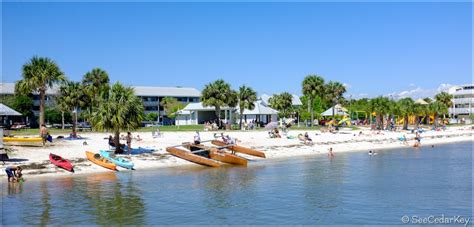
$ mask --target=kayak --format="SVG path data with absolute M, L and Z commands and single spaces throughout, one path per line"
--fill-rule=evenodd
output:
M 94 163 L 105 168 L 117 171 L 116 166 L 117 165 L 113 163 L 108 160 L 99 154 L 88 151 L 86 151 L 86 155 L 89 160 Z
M 218 140 L 212 140 L 211 143 L 217 146 L 228 146 L 225 148 L 232 150 L 232 151 L 241 153 L 245 154 L 259 157 L 264 158 L 266 157 L 264 152 L 263 154 L 263 152 L 248 148 L 237 145 L 230 145 L 225 143 L 225 142 Z
M 74 172 L 74 170 L 72 164 L 67 160 L 57 155 L 50 153 L 49 158 L 52 164 L 53 164 L 68 171 L 73 172 Z
M 109 152 L 105 151 L 106 150 L 101 150 L 99 154 L 105 158 L 118 166 L 128 169 L 133 169 L 134 165 L 134 163 L 130 161 L 120 157 L 112 157 Z
M 175 156 L 194 163 L 211 167 L 219 167 L 220 163 L 214 160 L 198 155 L 192 153 L 192 152 L 179 149 L 175 147 L 167 147 L 166 150 L 168 152 Z
M 42 142 L 42 138 L 40 137 L 4 137 L 3 140 L 5 142 Z
M 247 166 L 247 159 L 240 157 L 236 155 L 225 152 L 214 147 L 210 147 L 202 145 L 197 145 L 189 143 L 188 143 L 183 146 L 192 151 L 202 150 L 204 150 L 208 153 L 206 155 L 211 159 L 230 164 Z

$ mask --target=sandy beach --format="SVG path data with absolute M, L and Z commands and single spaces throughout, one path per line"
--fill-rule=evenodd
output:
M 297 139 L 279 138 L 269 138 L 267 131 L 230 131 L 225 133 L 240 140 L 239 145 L 253 148 L 265 152 L 267 159 L 272 159 L 308 155 L 325 154 L 332 147 L 335 154 L 343 152 L 364 152 L 408 146 L 399 141 L 400 136 L 406 135 L 410 147 L 413 145 L 415 135 L 407 131 L 395 132 L 384 132 L 379 133 L 366 129 L 356 130 L 344 129 L 336 133 L 322 133 L 318 131 L 307 131 L 315 144 L 307 146 Z M 108 133 L 83 133 L 84 140 L 66 140 L 56 139 L 45 147 L 37 146 L 12 146 L 5 144 L 11 161 L 0 165 L 2 169 L 8 165 L 21 165 L 25 167 L 24 173 L 26 178 L 36 176 L 55 176 L 81 174 L 110 171 L 87 160 L 84 151 L 91 151 L 96 152 L 109 149 L 107 142 Z M 168 154 L 165 147 L 192 141 L 194 132 L 165 132 L 160 138 L 153 138 L 151 132 L 146 133 L 133 133 L 133 137 L 139 135 L 143 140 L 131 142 L 134 148 L 140 147 L 153 148 L 155 152 L 136 155 L 122 155 L 134 161 L 136 171 L 147 168 L 159 168 L 183 165 L 197 165 Z M 471 126 L 450 127 L 444 131 L 427 131 L 422 134 L 421 149 L 428 148 L 432 145 L 465 141 L 474 141 L 472 125 Z M 57 154 L 73 162 L 76 173 L 69 173 L 52 165 L 49 160 L 49 153 Z M 202 141 L 214 139 L 214 132 L 201 132 Z M 302 129 L 294 128 L 287 135 L 295 137 L 299 134 L 307 132 Z M 261 161 L 261 158 L 244 155 L 239 153 L 239 155 L 254 161 Z M 132 171 L 124 169 L 119 168 L 120 171 Z M 1 171 L 0 175 L 5 175 L 5 171 Z M 85 140 L 88 145 L 82 145 Z M 54 138 L 62 135 L 53 135 Z

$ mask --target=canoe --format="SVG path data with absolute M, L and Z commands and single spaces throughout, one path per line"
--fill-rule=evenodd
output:
M 42 142 L 42 138 L 40 137 L 4 137 L 3 140 L 5 142 Z
M 217 146 L 228 146 L 225 148 L 232 150 L 232 151 L 241 153 L 245 154 L 259 157 L 264 158 L 266 157 L 264 152 L 263 154 L 263 152 L 248 148 L 237 145 L 229 145 L 222 141 L 218 140 L 212 140 L 211 143 Z
M 213 167 L 219 167 L 220 163 L 214 160 L 198 155 L 191 153 L 191 152 L 176 148 L 177 147 L 168 147 L 167 146 L 166 151 L 175 156 L 194 163 L 206 166 Z
M 130 161 L 120 157 L 111 157 L 110 153 L 104 150 L 101 150 L 99 154 L 105 158 L 118 166 L 128 169 L 133 169 L 134 165 L 134 163 Z
M 94 163 L 105 168 L 113 170 L 117 170 L 116 168 L 116 164 L 113 163 L 103 157 L 99 154 L 88 151 L 86 151 L 86 155 L 89 160 Z
M 194 144 L 188 143 L 183 146 L 192 151 L 201 150 L 207 150 L 208 154 L 208 155 L 211 159 L 230 164 L 247 166 L 247 159 L 240 157 L 236 155 L 225 152 L 214 147 L 210 147 L 203 145 L 196 145 Z
M 69 161 L 65 159 L 60 156 L 50 153 L 49 158 L 52 164 L 53 164 L 68 171 L 73 172 L 74 172 L 73 166 L 72 165 Z

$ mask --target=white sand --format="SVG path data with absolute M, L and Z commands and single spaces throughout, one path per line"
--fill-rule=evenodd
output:
M 371 150 L 376 151 L 382 149 L 402 147 L 408 147 L 397 139 L 406 134 L 409 141 L 410 147 L 414 143 L 413 139 L 415 135 L 408 132 L 384 132 L 380 134 L 364 129 L 355 131 L 349 130 L 341 130 L 338 134 L 324 133 L 317 131 L 308 131 L 315 145 L 305 145 L 297 139 L 289 139 L 285 138 L 271 139 L 266 131 L 230 131 L 225 133 L 240 140 L 239 145 L 250 147 L 264 152 L 269 159 L 326 153 L 331 146 L 336 154 L 342 152 L 367 151 Z M 86 160 L 85 150 L 97 152 L 102 149 L 109 150 L 107 138 L 109 134 L 105 133 L 85 133 L 81 135 L 86 138 L 88 146 L 83 145 L 84 140 L 57 140 L 45 147 L 35 146 L 5 146 L 13 151 L 8 153 L 10 159 L 21 161 L 9 162 L 0 165 L 2 169 L 8 165 L 23 165 L 27 167 L 24 172 L 25 178 L 32 177 L 27 175 L 41 174 L 43 176 L 62 175 L 73 175 L 50 164 L 49 153 L 54 153 L 74 162 L 76 174 L 85 174 L 93 172 L 110 171 Z M 143 141 L 132 141 L 132 147 L 145 147 L 156 148 L 155 152 L 148 154 L 125 156 L 131 158 L 135 165 L 135 169 L 154 168 L 184 165 L 197 165 L 170 155 L 165 151 L 165 147 L 192 141 L 195 132 L 165 132 L 161 138 L 152 138 L 152 133 L 133 133 L 133 137 L 139 134 Z M 462 127 L 451 127 L 444 131 L 427 131 L 422 134 L 422 146 L 425 147 L 437 144 L 465 141 L 474 141 L 472 125 Z M 202 141 L 214 139 L 213 132 L 201 132 Z M 296 128 L 290 131 L 288 135 L 295 136 L 306 131 Z M 261 158 L 238 154 L 253 160 L 261 160 Z M 363 136 L 357 135 L 363 130 Z M 5 175 L 5 171 L 1 171 L 0 175 Z M 119 167 L 120 171 L 130 171 L 123 169 Z M 54 139 L 60 135 L 53 135 Z

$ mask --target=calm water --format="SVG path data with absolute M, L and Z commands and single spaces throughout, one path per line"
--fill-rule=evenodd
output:
M 10 186 L 2 179 L 2 224 L 328 224 L 332 223 L 343 224 L 401 224 L 400 219 L 403 215 L 455 215 L 472 216 L 472 142 L 462 143 L 438 146 L 434 148 L 426 147 L 418 151 L 411 149 L 399 149 L 380 152 L 377 156 L 371 157 L 364 153 L 338 154 L 333 161 L 322 155 L 281 160 L 264 160 L 250 163 L 247 168 L 231 167 L 218 169 L 195 167 L 169 168 L 154 170 L 98 174 L 85 176 L 35 180 L 31 177 L 22 185 Z

